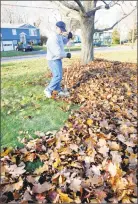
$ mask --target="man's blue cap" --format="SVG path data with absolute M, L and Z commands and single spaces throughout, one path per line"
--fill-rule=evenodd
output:
M 66 24 L 62 21 L 60 21 L 56 23 L 56 26 L 60 28 L 62 30 L 60 31 L 66 32 Z

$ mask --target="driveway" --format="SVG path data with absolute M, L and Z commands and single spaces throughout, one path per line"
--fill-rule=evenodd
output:
M 16 61 L 22 61 L 32 59 L 42 58 L 46 58 L 46 51 L 35 51 L 35 54 L 33 55 L 18 56 L 12 57 L 2 57 L 1 59 L 1 63 Z M 94 48 L 94 52 L 96 53 L 103 52 L 112 52 L 116 51 L 115 52 L 123 50 L 126 51 L 131 50 L 133 49 L 129 46 L 116 46 L 112 47 L 102 47 Z M 79 54 L 82 52 L 80 51 L 71 51 L 72 56 L 73 55 Z M 135 46 L 134 49 L 137 49 Z

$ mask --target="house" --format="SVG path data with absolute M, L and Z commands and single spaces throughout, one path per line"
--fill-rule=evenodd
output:
M 22 42 L 26 44 L 26 43 L 33 42 L 33 44 L 37 44 L 40 43 L 40 30 L 34 26 L 33 26 L 29 24 L 21 24 L 19 25 L 7 24 L 3 23 L 5 24 L 1 24 L 1 32 L 0 30 L 1 38 L 1 51 L 4 51 L 15 50 L 16 47 L 19 42 Z
M 112 43 L 112 31 L 107 31 L 103 32 L 100 32 L 94 33 L 93 39 L 93 43 L 96 44 L 100 43 L 100 44 L 104 45 L 108 45 Z M 77 31 L 75 34 L 74 42 L 77 43 L 81 42 L 81 32 L 82 31 L 78 30 Z
M 110 45 L 112 42 L 112 31 L 103 31 L 105 32 L 100 32 L 94 33 L 94 37 L 93 38 L 94 43 L 98 43 L 99 42 L 103 45 Z

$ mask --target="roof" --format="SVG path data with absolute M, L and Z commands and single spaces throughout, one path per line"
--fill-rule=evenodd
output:
M 24 29 L 28 29 L 29 27 L 33 28 L 37 28 L 35 26 L 28 24 L 13 24 L 5 23 L 1 23 L 1 28 L 13 28 Z

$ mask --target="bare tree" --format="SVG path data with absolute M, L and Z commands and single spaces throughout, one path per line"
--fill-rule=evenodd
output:
M 34 22 L 34 26 L 38 28 L 40 27 L 42 21 L 40 17 Z
M 95 32 L 100 32 L 112 30 L 116 25 L 136 10 L 136 6 L 127 13 L 124 13 L 122 17 L 115 22 L 112 26 L 100 29 L 96 29 L 95 26 L 95 15 L 98 10 L 104 9 L 108 10 L 113 7 L 117 5 L 119 6 L 125 2 L 123 1 L 118 1 L 120 0 L 115 1 L 111 0 L 112 1 L 97 0 L 85 1 L 75 0 L 73 1 L 65 1 L 53 2 L 60 7 L 63 13 L 63 11 L 65 12 L 67 16 L 72 16 L 72 12 L 73 12 L 73 16 L 79 17 L 80 22 L 81 26 L 82 49 L 82 63 L 85 64 L 89 63 L 89 62 L 94 60 L 93 41 L 93 36 Z

